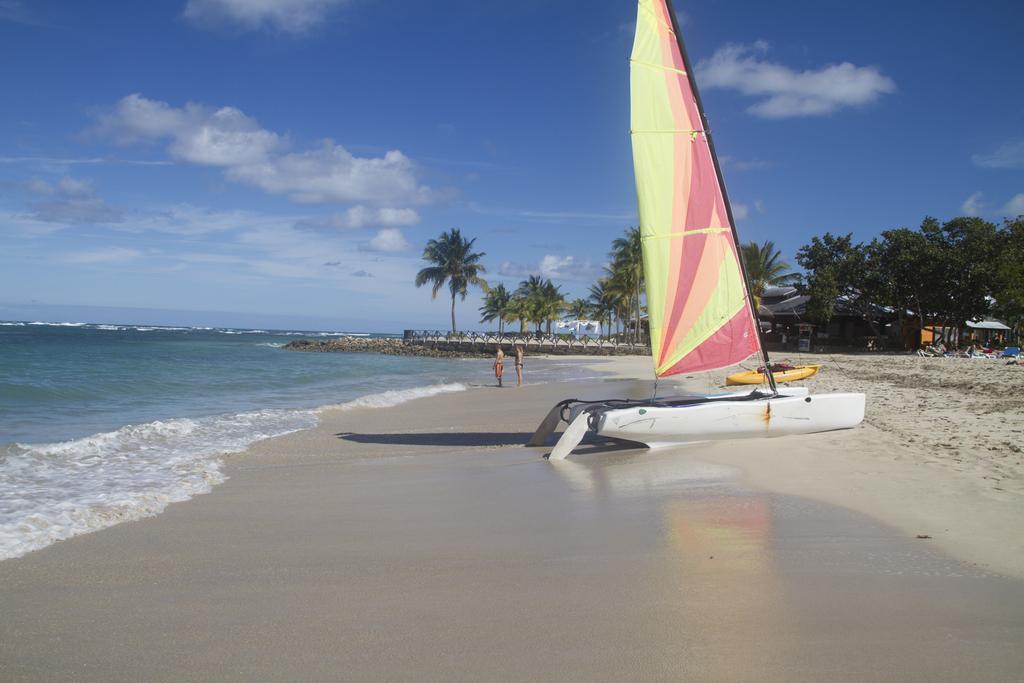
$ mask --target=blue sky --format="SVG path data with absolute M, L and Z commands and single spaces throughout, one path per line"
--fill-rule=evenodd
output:
M 97 3 L 0 0 L 0 318 L 47 318 L 273 326 L 389 330 L 446 325 L 447 305 L 411 285 L 425 240 L 455 226 L 477 239 L 492 281 L 513 286 L 531 272 L 551 276 L 572 296 L 584 295 L 604 264 L 610 241 L 637 220 L 628 133 L 628 63 L 635 4 L 628 0 L 445 0 L 171 0 Z M 773 239 L 789 258 L 814 233 L 851 231 L 864 240 L 887 228 L 918 224 L 924 215 L 1001 217 L 1024 213 L 1024 57 L 1018 47 L 1024 4 L 1016 1 L 956 2 L 769 3 L 719 0 L 676 4 L 719 148 L 742 239 Z M 476 294 L 459 306 L 460 327 L 478 329 Z

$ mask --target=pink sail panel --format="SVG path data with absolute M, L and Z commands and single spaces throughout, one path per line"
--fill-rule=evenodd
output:
M 639 0 L 636 34 L 631 62 L 632 135 L 646 278 L 648 312 L 656 374 L 660 376 L 721 368 L 740 362 L 760 350 L 759 341 L 723 191 L 679 41 L 675 33 L 667 0 Z

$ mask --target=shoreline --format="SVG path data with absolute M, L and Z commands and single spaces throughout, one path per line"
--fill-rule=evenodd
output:
M 871 354 L 849 356 L 797 354 L 786 360 L 796 363 L 825 362 L 826 370 L 804 383 L 813 391 L 868 391 L 866 423 L 852 431 L 860 433 L 856 447 L 845 450 L 840 457 L 828 457 L 835 440 L 828 433 L 778 439 L 701 444 L 682 448 L 699 449 L 696 458 L 738 469 L 746 483 L 757 488 L 804 497 L 856 511 L 913 534 L 929 535 L 928 540 L 963 561 L 974 562 L 1009 576 L 1024 578 L 1024 540 L 1016 540 L 1024 521 L 1024 483 L 1024 458 L 1012 438 L 1024 440 L 1024 423 L 1003 422 L 1004 431 L 991 428 L 1018 407 L 1024 415 L 1024 398 L 1012 399 L 1008 409 L 981 417 L 989 439 L 980 447 L 996 456 L 965 461 L 963 450 L 942 442 L 942 452 L 923 452 L 916 446 L 941 433 L 955 442 L 959 437 L 950 430 L 978 436 L 970 425 L 937 427 L 932 422 L 889 410 L 891 401 L 880 399 L 883 388 L 877 377 L 867 384 L 842 369 L 842 364 L 863 363 L 867 358 L 885 364 L 903 360 L 905 366 L 928 366 L 966 371 L 969 376 L 950 379 L 944 383 L 955 392 L 976 382 L 976 370 L 1005 371 L 993 361 Z M 253 442 L 243 451 L 222 453 L 213 457 L 218 470 L 244 460 L 254 451 L 265 452 L 264 444 L 322 428 L 325 414 L 356 409 L 392 408 L 425 398 L 436 401 L 455 389 L 439 385 L 418 385 L 414 387 L 361 395 L 345 402 L 292 410 L 317 416 L 317 424 Z M 614 382 L 618 388 L 629 386 L 635 397 L 651 396 L 654 386 L 651 360 L 641 356 L 620 356 L 532 354 L 528 360 L 567 362 L 603 377 L 600 383 Z M 660 379 L 658 395 L 723 391 L 725 371 L 694 376 L 679 376 Z M 172 497 L 155 512 L 142 512 L 57 541 L 162 514 L 167 504 L 186 502 L 206 493 L 215 493 L 225 479 L 219 475 L 206 490 L 195 490 L 185 497 Z M 543 385 L 559 387 L 564 396 L 575 395 L 579 382 L 564 380 Z M 498 388 L 491 385 L 459 383 L 457 390 L 463 393 Z M 959 411 L 955 405 L 939 412 L 938 420 L 953 421 Z M 548 407 L 537 406 L 536 417 L 538 422 Z M 1024 371 L 1016 378 L 1024 390 Z M 757 455 L 745 455 L 744 444 Z
M 893 443 L 885 405 L 861 428 L 817 435 L 703 444 L 651 452 L 596 441 L 562 464 L 543 460 L 547 449 L 522 446 L 549 406 L 568 395 L 650 396 L 650 359 L 582 359 L 579 367 L 606 375 L 603 379 L 509 387 L 480 386 L 384 408 L 365 405 L 322 409 L 318 426 L 252 444 L 246 451 L 223 457 L 226 483 L 158 515 L 72 538 L 0 565 L 0 673 L 15 679 L 71 679 L 264 678 L 431 680 L 517 678 L 703 678 L 759 680 L 819 680 L 839 670 L 861 678 L 1008 679 L 1024 668 L 1024 581 L 1020 581 L 1021 540 L 1000 535 L 1024 522 L 1015 486 L 992 498 L 970 473 L 954 476 L 947 461 L 910 461 L 912 451 Z M 663 391 L 703 390 L 706 377 L 663 380 Z M 883 383 L 862 379 L 870 401 Z M 823 372 L 822 385 L 841 380 Z
M 546 450 L 521 447 L 548 405 L 564 397 L 568 386 L 581 396 L 650 394 L 648 381 L 613 379 L 501 389 L 480 387 L 385 408 L 326 409 L 317 427 L 262 441 L 224 460 L 228 480 L 213 491 L 143 520 L 76 537 L 15 560 L 0 562 L 0 673 L 11 679 L 161 680 L 170 678 L 427 680 L 705 678 L 740 680 L 819 680 L 839 670 L 860 678 L 1007 679 L 1023 670 L 1024 583 L 952 559 L 932 543 L 847 509 L 749 486 L 736 464 L 717 464 L 708 456 L 737 457 L 736 443 L 788 453 L 799 436 L 648 452 L 593 442 L 578 457 L 556 464 L 542 459 Z M 850 430 L 829 435 L 846 452 L 863 441 L 863 431 Z

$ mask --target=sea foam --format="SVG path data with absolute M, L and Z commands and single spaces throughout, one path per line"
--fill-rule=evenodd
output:
M 316 426 L 319 411 L 393 407 L 418 398 L 467 390 L 463 383 L 449 383 L 372 393 L 341 404 L 325 406 L 315 410 L 264 410 L 193 419 L 173 419 L 126 426 L 116 430 L 64 442 L 45 444 L 14 444 L 0 449 L 0 560 L 15 558 L 67 538 L 161 513 L 169 504 L 206 493 L 225 480 L 220 455 L 241 451 L 256 441 Z
M 133 425 L 79 439 L 51 444 L 14 444 L 0 450 L 0 559 L 14 558 L 66 538 L 160 513 L 171 502 L 178 502 L 206 492 L 224 480 L 220 455 L 240 451 L 255 441 L 315 426 L 317 419 L 313 410 L 263 410 L 197 419 L 177 419 Z
M 396 406 L 409 401 L 441 394 L 458 392 L 467 390 L 466 385 L 459 383 L 450 383 L 395 390 L 390 390 L 361 397 L 341 404 L 324 406 L 319 410 L 348 410 L 358 408 L 382 408 Z

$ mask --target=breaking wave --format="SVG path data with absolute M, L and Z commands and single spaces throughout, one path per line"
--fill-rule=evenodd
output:
M 129 426 L 79 439 L 49 444 L 13 444 L 0 451 L 0 559 L 14 558 L 66 538 L 159 513 L 168 505 L 206 492 L 224 480 L 220 455 L 243 450 L 256 441 L 314 426 L 318 422 L 313 410 L 263 410 L 197 419 L 174 419 Z
M 449 383 L 369 394 L 341 404 L 306 410 L 263 410 L 192 419 L 159 420 L 58 443 L 0 445 L 0 560 L 15 558 L 68 538 L 161 513 L 169 503 L 180 502 L 207 492 L 224 481 L 222 455 L 242 451 L 257 441 L 316 426 L 320 410 L 392 407 L 419 398 L 467 390 L 463 383 Z
M 337 405 L 324 406 L 319 410 L 348 410 L 358 408 L 378 408 L 393 407 L 412 400 L 443 394 L 463 391 L 467 389 L 466 385 L 459 383 L 450 383 L 396 390 L 390 390 L 365 396 Z

